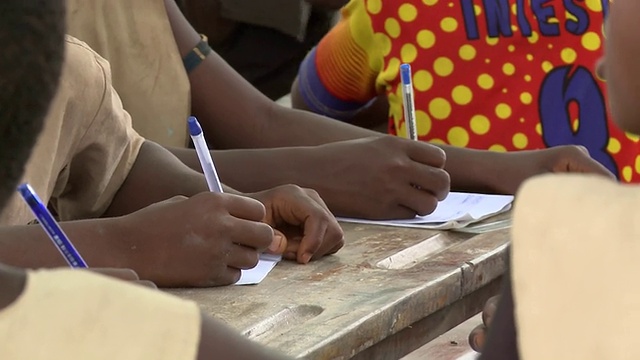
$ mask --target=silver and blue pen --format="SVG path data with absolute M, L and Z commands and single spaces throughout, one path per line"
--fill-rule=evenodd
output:
M 34 214 L 42 227 L 71 268 L 87 268 L 88 266 L 84 260 L 50 213 L 47 208 L 29 184 L 23 184 L 18 187 L 18 191 Z
M 418 141 L 415 107 L 414 92 L 412 82 L 411 66 L 405 63 L 400 66 L 400 70 L 402 85 L 404 116 L 405 124 L 407 131 L 407 137 L 411 140 Z

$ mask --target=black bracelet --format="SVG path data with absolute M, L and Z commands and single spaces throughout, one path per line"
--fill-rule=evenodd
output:
M 183 63 L 186 71 L 189 73 L 194 69 L 211 53 L 212 49 L 208 44 L 208 40 L 206 36 L 200 33 L 201 40 L 183 59 Z

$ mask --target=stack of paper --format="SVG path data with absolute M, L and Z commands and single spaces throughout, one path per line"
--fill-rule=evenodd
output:
M 392 226 L 405 227 L 411 227 L 433 229 L 452 229 L 461 228 L 495 215 L 510 210 L 514 197 L 509 195 L 493 195 L 450 192 L 446 199 L 440 202 L 433 213 L 425 216 L 417 216 L 412 219 L 378 221 L 350 218 L 341 218 L 338 220 L 346 222 Z

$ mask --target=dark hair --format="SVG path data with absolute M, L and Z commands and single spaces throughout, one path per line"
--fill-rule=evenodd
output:
M 65 15 L 64 0 L 0 0 L 0 210 L 5 207 L 7 199 L 15 192 L 17 183 L 23 174 L 25 166 L 38 135 L 42 129 L 44 119 L 56 90 L 61 72 L 64 55 Z

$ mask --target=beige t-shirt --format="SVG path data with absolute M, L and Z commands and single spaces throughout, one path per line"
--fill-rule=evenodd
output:
M 578 359 L 583 360 L 640 359 L 640 348 L 637 344 L 640 320 L 640 284 L 638 278 L 640 271 L 640 186 L 618 184 L 600 177 L 579 175 L 548 175 L 528 181 L 519 192 L 515 206 L 512 251 L 512 273 L 514 302 L 520 354 L 522 360 L 555 360 Z
M 188 142 L 188 135 L 186 121 L 190 111 L 190 84 L 179 51 L 175 42 L 163 0 L 67 0 L 67 30 L 69 34 L 85 42 L 98 53 L 109 61 L 112 67 L 113 85 L 122 99 L 125 108 L 132 116 L 134 128 L 144 137 L 165 146 L 185 147 Z
M 79 270 L 64 269 L 29 272 L 25 290 L 15 302 L 0 312 L 0 359 L 6 360 L 75 359 L 98 360 L 187 360 L 197 358 L 201 319 L 197 304 L 168 295 L 156 290 L 147 289 L 140 286 Z
M 121 101 L 111 86 L 109 64 L 85 44 L 68 36 L 66 42 L 66 58 L 59 87 L 45 120 L 45 125 L 27 164 L 23 182 L 29 182 L 44 202 L 50 201 L 61 219 L 68 220 L 97 217 L 104 213 L 129 173 L 144 140 L 132 129 L 130 116 L 123 110 Z M 35 218 L 22 199 L 16 193 L 0 217 L 0 225 L 19 225 L 28 223 Z

